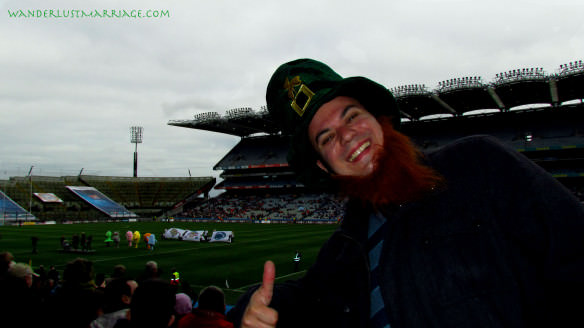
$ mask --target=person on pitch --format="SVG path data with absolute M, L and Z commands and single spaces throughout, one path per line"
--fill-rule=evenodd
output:
M 243 295 L 228 316 L 238 327 L 495 327 L 582 326 L 584 319 L 579 313 L 584 306 L 584 208 L 566 188 L 540 167 L 492 137 L 484 136 L 465 137 L 430 153 L 421 153 L 409 138 L 400 132 L 400 111 L 392 94 L 383 86 L 365 77 L 343 78 L 324 63 L 310 59 L 300 59 L 280 65 L 267 86 L 267 103 L 271 116 L 291 138 L 288 160 L 303 183 L 336 192 L 348 198 L 344 218 L 340 227 L 322 247 L 316 261 L 302 279 L 274 284 L 276 268 L 272 261 L 265 262 L 262 283 Z

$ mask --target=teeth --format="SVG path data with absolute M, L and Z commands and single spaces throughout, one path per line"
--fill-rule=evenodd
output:
M 370 146 L 370 142 L 368 141 L 361 146 L 350 156 L 349 161 L 349 162 L 353 162 L 355 159 L 357 157 L 368 147 Z

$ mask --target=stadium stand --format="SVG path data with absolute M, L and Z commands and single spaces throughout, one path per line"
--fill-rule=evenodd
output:
M 55 177 L 41 176 L 12 177 L 8 180 L 0 181 L 0 189 L 15 202 L 32 213 L 38 219 L 44 221 L 83 221 L 104 219 L 108 217 L 69 190 L 66 186 L 74 186 L 93 187 L 121 206 L 143 218 L 150 218 L 171 215 L 182 211 L 182 207 L 187 201 L 193 203 L 200 202 L 205 197 L 216 182 L 215 177 L 183 178 L 166 177 L 158 178 L 109 177 L 105 176 L 81 176 Z M 51 193 L 63 202 L 48 202 L 39 197 L 35 197 L 35 193 Z
M 341 217 L 343 202 L 329 194 L 318 194 L 314 193 L 300 194 L 291 193 L 288 189 L 273 193 L 262 193 L 255 191 L 245 191 L 225 193 L 218 196 L 183 213 L 183 218 L 210 219 L 219 219 L 223 221 L 238 221 L 255 222 L 260 221 L 306 223 L 336 223 Z
M 424 85 L 413 84 L 391 88 L 402 112 L 402 131 L 411 138 L 422 151 L 431 151 L 461 137 L 476 134 L 488 134 L 496 137 L 542 166 L 584 201 L 584 66 L 581 60 L 561 65 L 555 73 L 548 74 L 541 68 L 521 68 L 497 74 L 495 81 L 487 82 L 480 77 L 454 78 L 440 82 L 437 89 L 430 90 Z M 247 220 L 267 217 L 287 221 L 300 218 L 306 222 L 315 219 L 336 220 L 342 200 L 307 189 L 297 181 L 286 159 L 288 146 L 287 139 L 272 122 L 266 108 L 262 107 L 257 113 L 248 108 L 230 110 L 223 117 L 217 113 L 200 114 L 193 120 L 170 120 L 169 125 L 240 136 L 242 140 L 214 166 L 214 170 L 224 171 L 220 175 L 224 180 L 214 187 L 226 191 L 220 196 L 195 206 L 186 206 L 182 216 L 213 219 L 235 217 Z M 307 194 L 304 203 L 312 203 L 320 199 L 320 204 L 329 203 L 334 205 L 310 208 L 306 216 L 296 209 L 302 207 L 292 195 Z

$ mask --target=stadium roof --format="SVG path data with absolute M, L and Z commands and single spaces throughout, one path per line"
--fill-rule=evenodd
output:
M 434 90 L 428 90 L 425 85 L 405 85 L 390 89 L 395 96 L 404 119 L 413 123 L 435 115 L 456 117 L 476 111 L 494 111 L 505 112 L 515 107 L 527 105 L 548 105 L 555 108 L 565 102 L 584 98 L 584 66 L 581 60 L 567 65 L 561 65 L 557 73 L 548 75 L 540 68 L 523 68 L 497 74 L 496 80 L 485 84 L 481 77 L 467 77 L 451 79 L 439 83 L 439 87 Z M 263 106 L 258 112 L 248 108 L 240 108 L 229 110 L 223 117 L 215 111 L 196 115 L 193 120 L 170 120 L 168 125 L 211 131 L 243 137 L 259 134 L 279 134 L 280 130 L 273 121 L 267 109 Z

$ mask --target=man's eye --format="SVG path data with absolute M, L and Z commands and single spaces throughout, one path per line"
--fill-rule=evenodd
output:
M 347 122 L 351 122 L 352 120 L 358 116 L 358 113 L 354 113 L 350 114 L 347 118 Z
M 324 146 L 329 143 L 332 139 L 332 135 L 328 135 L 323 138 L 322 137 L 321 146 Z

